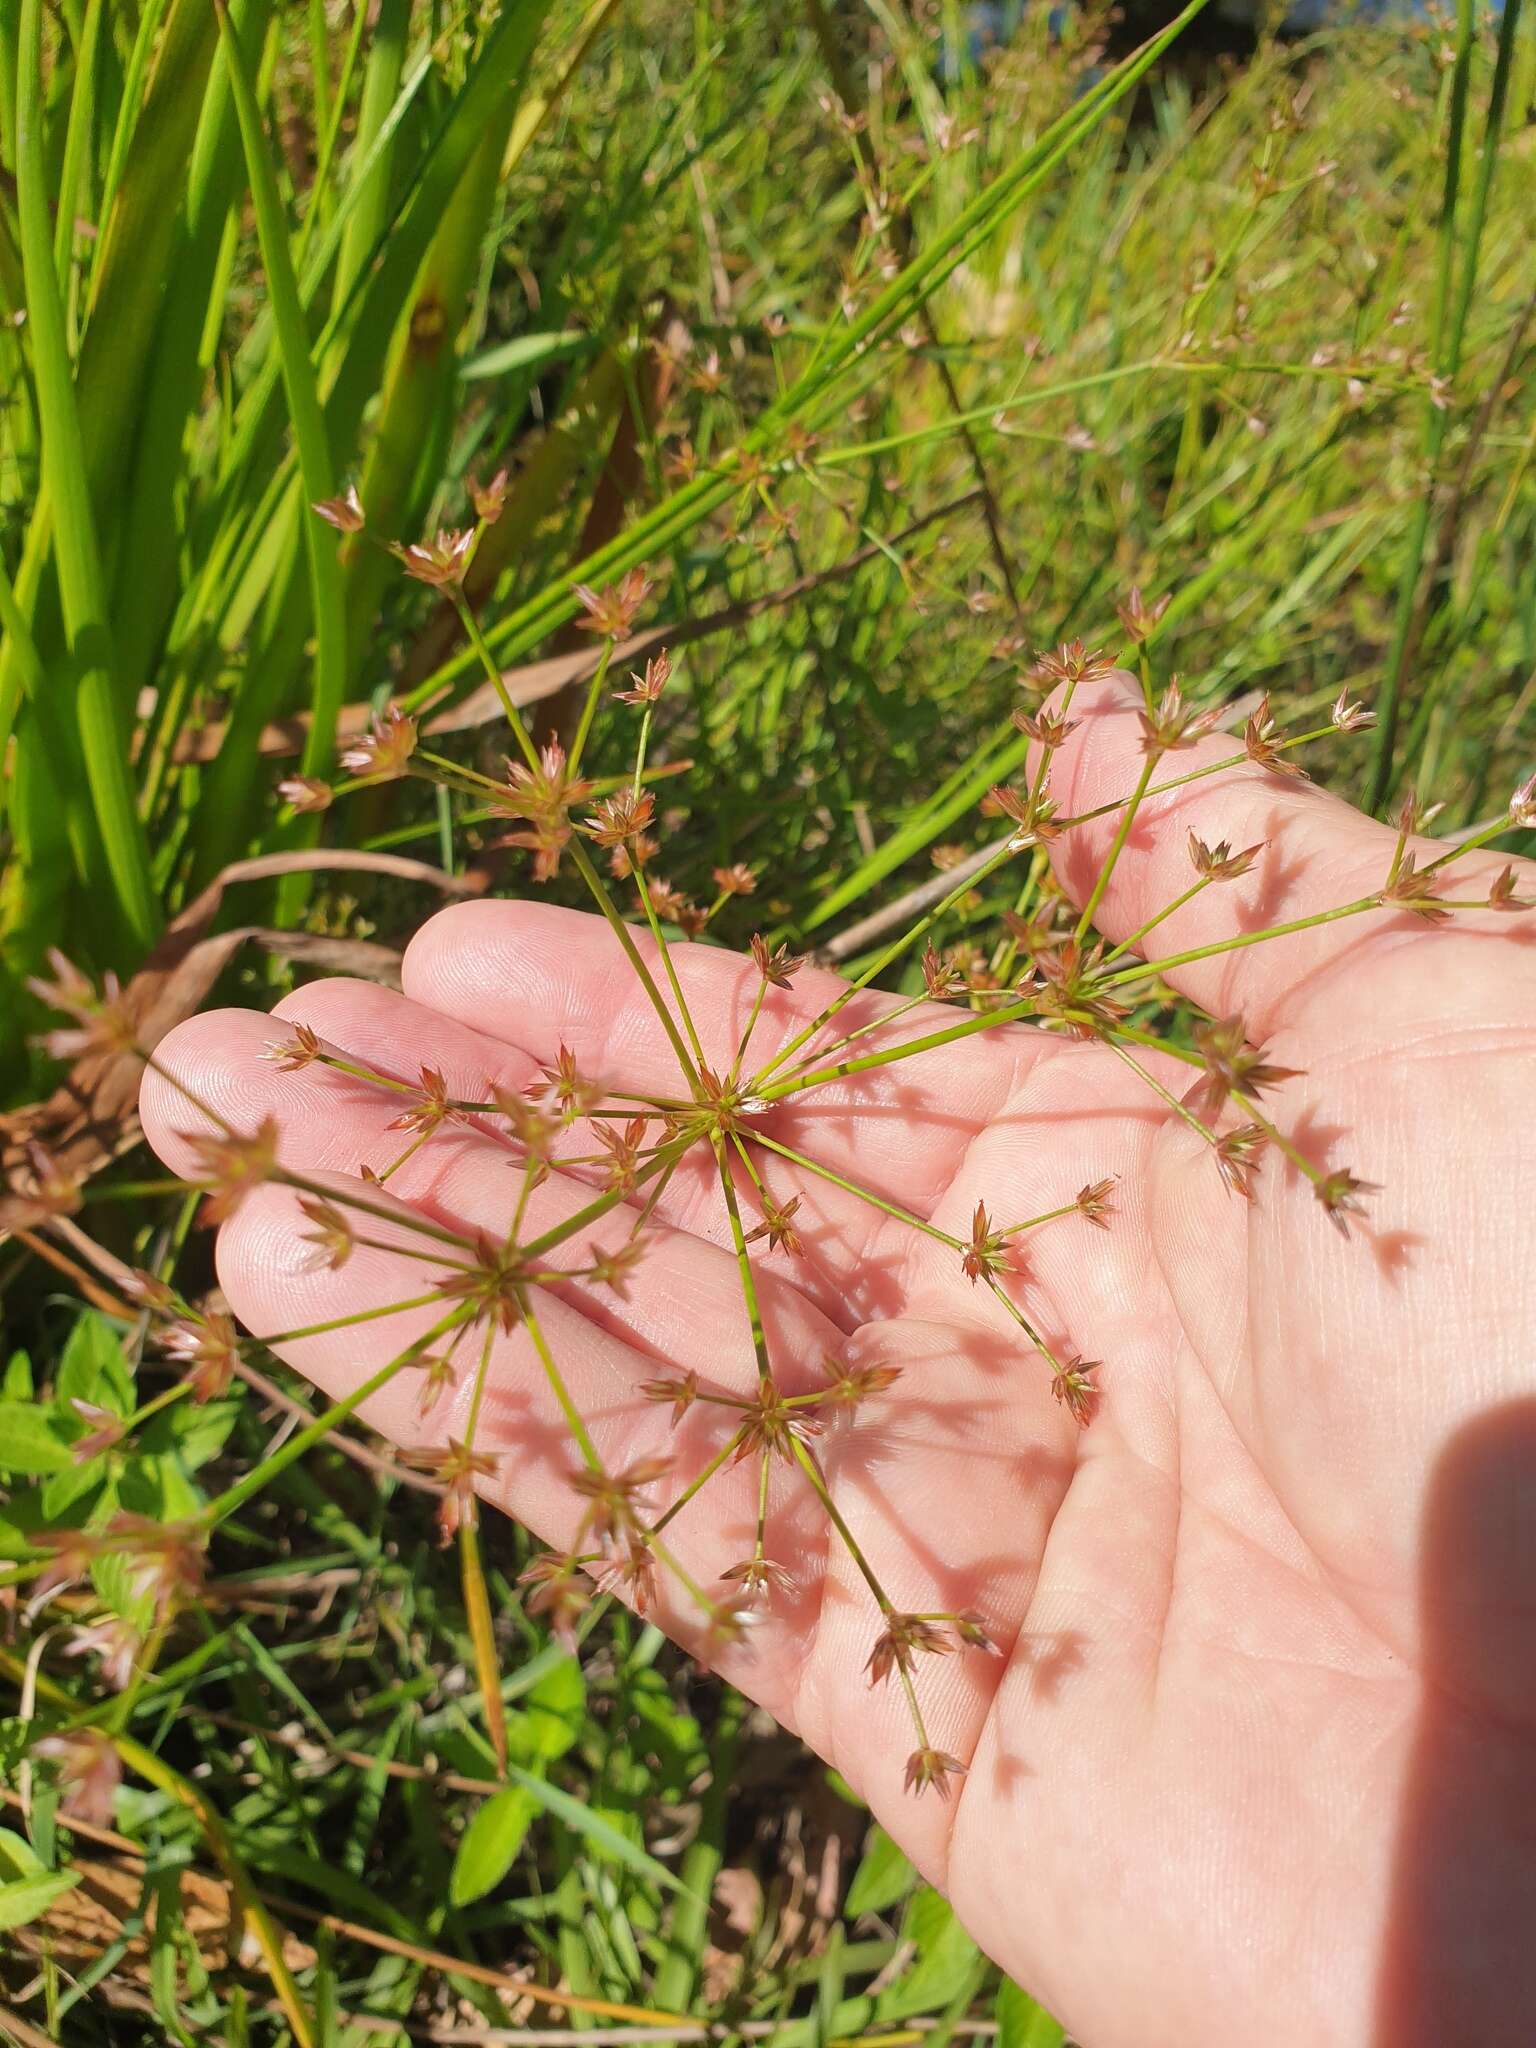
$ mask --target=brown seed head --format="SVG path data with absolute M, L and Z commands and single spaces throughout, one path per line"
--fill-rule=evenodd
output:
M 1145 754 L 1158 755 L 1192 745 L 1214 727 L 1220 712 L 1214 707 L 1199 712 L 1186 701 L 1177 677 L 1171 678 L 1155 708 L 1141 710 L 1138 715 L 1142 730 L 1141 748 Z
M 1076 1354 L 1069 1362 L 1054 1373 L 1052 1379 L 1052 1395 L 1064 1405 L 1080 1427 L 1088 1427 L 1096 1409 L 1100 1391 L 1091 1377 L 1100 1367 L 1100 1361 L 1085 1359 Z
M 508 469 L 504 465 L 485 481 L 471 480 L 469 487 L 470 498 L 477 518 L 483 525 L 492 525 L 498 521 L 505 507 L 510 481 Z
M 561 855 L 571 836 L 570 809 L 590 797 L 592 786 L 587 779 L 569 776 L 566 751 L 553 739 L 539 751 L 537 768 L 509 760 L 506 769 L 506 791 L 498 798 L 498 809 L 528 822 L 529 830 L 508 835 L 497 844 L 520 846 L 534 853 L 534 880 L 546 882 L 558 872 Z
M 781 944 L 771 949 L 761 934 L 753 934 L 750 943 L 751 955 L 764 982 L 769 985 L 787 989 L 791 984 L 794 976 L 804 964 L 804 957 L 791 954 L 786 946 Z
M 1191 864 L 1202 879 L 1213 881 L 1224 881 L 1238 878 L 1250 871 L 1265 842 L 1258 842 L 1234 854 L 1226 840 L 1219 841 L 1214 847 L 1208 845 L 1191 830 L 1188 840 L 1188 848 Z
M 1309 779 L 1301 765 L 1281 750 L 1282 734 L 1271 713 L 1269 697 L 1266 693 L 1249 717 L 1244 728 L 1244 749 L 1250 761 L 1291 780 L 1304 781 Z
M 1350 1235 L 1350 1215 L 1365 1213 L 1365 1197 L 1380 1191 L 1379 1185 L 1361 1180 L 1348 1170 L 1339 1169 L 1314 1185 L 1314 1194 L 1336 1229 L 1346 1238 Z
M 664 649 L 647 662 L 643 676 L 631 672 L 631 687 L 613 692 L 615 700 L 633 705 L 652 705 L 658 700 L 672 673 L 672 666 L 669 654 Z
M 951 1780 L 962 1778 L 967 1774 L 966 1766 L 953 1756 L 929 1745 L 915 1750 L 907 1760 L 904 1776 L 905 1790 L 918 1795 L 931 1787 L 941 1800 L 947 1802 L 952 1794 Z
M 885 1682 L 896 1669 L 910 1676 L 920 1654 L 948 1655 L 954 1646 L 946 1629 L 936 1621 L 906 1613 L 890 1611 L 884 1616 L 885 1624 L 867 1660 L 866 1668 L 871 1686 Z
M 240 1344 L 232 1318 L 220 1310 L 198 1314 L 190 1312 L 166 1327 L 158 1342 L 168 1355 L 184 1365 L 184 1378 L 191 1389 L 194 1400 L 201 1403 L 218 1398 L 228 1391 L 240 1360 Z

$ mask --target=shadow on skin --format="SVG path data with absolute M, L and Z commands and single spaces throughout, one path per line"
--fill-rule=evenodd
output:
M 1421 1564 L 1424 1664 L 1428 1680 L 1398 1833 L 1392 1901 L 1378 1989 L 1375 2048 L 1512 2048 L 1536 2038 L 1536 1619 L 1536 1397 L 1502 1405 L 1466 1426 L 1443 1452 L 1431 1479 Z

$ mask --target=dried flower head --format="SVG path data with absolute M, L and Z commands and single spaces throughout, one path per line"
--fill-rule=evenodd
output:
M 1359 1179 L 1350 1170 L 1339 1169 L 1314 1184 L 1314 1195 L 1339 1233 L 1346 1238 L 1350 1235 L 1350 1216 L 1365 1213 L 1365 1197 L 1380 1191 L 1379 1185 Z
M 277 1170 L 279 1129 L 276 1118 L 267 1115 L 252 1134 L 240 1134 L 230 1130 L 183 1132 L 177 1134 L 193 1156 L 195 1179 L 206 1184 L 208 1196 L 205 1212 L 210 1223 L 221 1223 L 232 1216 L 249 1193 L 270 1181 Z
M 970 1237 L 963 1247 L 961 1260 L 962 1270 L 973 1284 L 1003 1271 L 1006 1263 L 1006 1242 L 993 1228 L 984 1203 L 979 1200 L 973 1215 Z
M 133 1682 L 143 1639 L 129 1621 L 117 1615 L 107 1615 L 92 1622 L 74 1624 L 63 1644 L 63 1655 L 76 1658 L 95 1657 L 100 1680 L 114 1691 L 122 1692 Z
M 655 801 L 650 791 L 626 786 L 610 796 L 596 801 L 591 818 L 583 822 L 582 828 L 599 846 L 612 847 L 627 842 L 637 842 L 654 821 Z
M 1145 754 L 1158 755 L 1192 745 L 1215 727 L 1220 712 L 1214 706 L 1198 712 L 1185 698 L 1177 678 L 1172 678 L 1166 686 L 1155 708 L 1141 710 L 1138 715 L 1142 730 L 1141 748 Z
M 468 493 L 477 518 L 482 525 L 493 525 L 498 521 L 505 507 L 510 481 L 508 468 L 502 465 L 486 480 L 471 479 Z
M 965 1777 L 968 1768 L 952 1755 L 931 1746 L 923 1746 L 909 1755 L 904 1772 L 904 1786 L 909 1793 L 920 1794 L 931 1787 L 940 1799 L 947 1802 L 952 1792 L 951 1780 Z
M 25 1166 L 11 1177 L 6 1193 L 0 1199 L 0 1227 L 11 1230 L 32 1228 L 38 1224 L 77 1213 L 83 1200 L 81 1181 L 43 1145 L 33 1138 L 24 1142 Z
M 1080 638 L 1060 644 L 1054 651 L 1037 655 L 1031 673 L 1040 686 L 1051 687 L 1064 683 L 1076 684 L 1100 679 L 1114 672 L 1115 662 L 1104 650 L 1089 650 Z
M 866 1666 L 870 1686 L 885 1682 L 896 1669 L 911 1676 L 919 1654 L 946 1655 L 955 1647 L 946 1629 L 936 1619 L 892 1610 L 884 1615 L 884 1626 L 871 1651 Z
M 334 1203 L 324 1197 L 302 1196 L 298 1207 L 314 1228 L 299 1233 L 301 1241 L 311 1246 L 303 1261 L 303 1271 L 336 1271 L 346 1264 L 355 1248 L 356 1240 L 350 1220 Z
M 276 785 L 276 794 L 298 814 L 318 813 L 327 810 L 333 801 L 334 793 L 330 784 L 320 778 L 304 775 L 283 777 Z
M 85 1434 L 75 1440 L 70 1448 L 71 1459 L 76 1466 L 89 1464 L 122 1441 L 126 1430 L 125 1419 L 108 1409 L 79 1397 L 71 1397 L 70 1404 L 78 1420 L 85 1425 Z
M 644 1540 L 646 1494 L 670 1469 L 670 1459 L 658 1456 L 640 1458 L 617 1472 L 581 1468 L 570 1475 L 568 1483 L 585 1504 L 577 1544 L 592 1541 L 605 1548 Z
M 344 494 L 314 503 L 311 508 L 318 517 L 344 534 L 357 534 L 365 528 L 366 515 L 355 485 L 349 485 Z
M 753 934 L 750 943 L 751 956 L 765 984 L 783 989 L 789 988 L 795 975 L 805 963 L 803 956 L 792 955 L 786 946 L 779 944 L 771 949 L 761 934 Z
M 613 692 L 616 701 L 634 705 L 652 705 L 657 702 L 671 676 L 672 666 L 669 654 L 664 649 L 647 661 L 643 676 L 631 672 L 631 687 Z
M 1021 851 L 1037 845 L 1047 844 L 1059 836 L 1059 828 L 1054 822 L 1055 804 L 1047 795 L 1030 792 L 1019 792 L 1006 785 L 994 785 L 988 792 L 988 801 L 994 812 L 1011 819 L 1016 827 L 1008 842 L 1011 851 Z
M 1103 1230 L 1110 1229 L 1106 1218 L 1114 1213 L 1110 1198 L 1116 1186 L 1116 1178 L 1111 1176 L 1086 1185 L 1079 1190 L 1075 1198 L 1076 1207 L 1086 1220 Z
M 713 878 L 722 896 L 742 896 L 754 893 L 757 885 L 757 878 L 753 869 L 745 864 L 738 863 L 725 867 L 713 868 Z
M 26 987 L 43 1005 L 76 1019 L 75 1027 L 55 1030 L 41 1036 L 37 1042 L 50 1057 L 62 1061 L 90 1055 L 111 1055 L 138 1051 L 135 1025 L 124 993 L 115 974 L 107 972 L 99 988 L 56 948 L 49 948 L 46 956 L 53 978 L 29 977 Z
M 823 1405 L 855 1408 L 864 1401 L 892 1387 L 901 1376 L 902 1368 L 875 1364 L 855 1366 L 840 1358 L 828 1354 L 822 1361 L 828 1382 L 823 1398 Z
M 573 585 L 574 593 L 585 615 L 578 623 L 586 630 L 615 641 L 625 638 L 632 630 L 638 615 L 653 586 L 643 568 L 636 567 L 628 571 L 618 584 L 598 591 L 585 584 Z
M 1269 1135 L 1262 1126 L 1248 1121 L 1222 1134 L 1217 1138 L 1214 1150 L 1217 1167 L 1227 1188 L 1247 1200 L 1253 1200 L 1254 1184 L 1261 1167 L 1261 1156 Z
M 287 1038 L 268 1042 L 259 1057 L 277 1067 L 278 1071 L 286 1074 L 301 1070 L 320 1058 L 323 1050 L 319 1037 L 311 1027 L 301 1023 L 294 1026 Z
M 755 1601 L 766 1600 L 775 1593 L 787 1596 L 795 1591 L 797 1583 L 793 1573 L 786 1567 L 760 1554 L 729 1567 L 720 1574 L 722 1580 L 736 1585 L 746 1597 Z
M 340 755 L 341 765 L 353 774 L 381 780 L 397 778 L 405 774 L 418 742 L 418 721 L 392 703 L 381 716 L 375 716 L 368 731 L 351 742 Z
M 391 550 L 401 562 L 409 576 L 432 587 L 445 590 L 462 586 L 476 547 L 477 535 L 474 527 L 462 529 L 442 529 L 427 542 L 407 544 L 391 543 Z
M 640 1383 L 639 1392 L 647 1401 L 669 1404 L 672 1408 L 672 1426 L 676 1426 L 699 1398 L 700 1385 L 697 1373 L 691 1370 L 683 1374 L 664 1376 Z
M 1373 728 L 1377 721 L 1375 713 L 1356 701 L 1350 700 L 1347 690 L 1341 690 L 1332 708 L 1331 719 L 1335 730 L 1342 733 L 1352 733 Z
M 81 1726 L 44 1737 L 33 1745 L 33 1754 L 57 1764 L 62 1792 L 61 1810 L 66 1816 L 96 1827 L 107 1828 L 112 1820 L 116 1792 L 122 1780 L 121 1759 L 109 1736 L 100 1728 Z
M 1490 907 L 1501 911 L 1516 912 L 1536 907 L 1533 899 L 1520 896 L 1517 892 L 1517 878 L 1512 865 L 1506 865 L 1490 885 L 1488 901 Z
M 967 988 L 966 976 L 954 955 L 940 956 L 929 939 L 920 960 L 926 994 L 930 1000 L 941 1002 L 952 1000 L 964 994 Z
M 519 1576 L 518 1584 L 526 1589 L 524 1605 L 529 1615 L 545 1617 L 556 1639 L 572 1655 L 579 1646 L 577 1627 L 592 1602 L 593 1585 L 574 1557 L 546 1552 L 534 1558 Z
M 427 1135 L 449 1121 L 463 1122 L 463 1114 L 455 1106 L 444 1076 L 440 1070 L 422 1064 L 420 1069 L 416 1089 L 408 1107 L 385 1125 L 388 1130 L 405 1130 L 420 1135 Z
M 221 1396 L 228 1390 L 240 1360 L 240 1343 L 231 1317 L 217 1310 L 199 1314 L 190 1313 L 177 1319 L 162 1332 L 159 1341 L 166 1354 L 184 1365 L 184 1376 L 196 1401 L 201 1403 Z
M 1032 713 L 1021 709 L 1013 712 L 1012 721 L 1016 728 L 1050 752 L 1059 749 L 1081 722 L 1067 717 L 1060 711 L 1054 711 L 1047 707 L 1043 707 Z
M 745 1236 L 747 1244 L 766 1238 L 769 1251 L 781 1248 L 792 1256 L 802 1255 L 804 1246 L 793 1220 L 801 1204 L 801 1197 L 795 1196 L 781 1204 L 765 1193 L 763 1199 L 763 1221 Z
M 1244 1020 L 1235 1014 L 1224 1019 L 1195 1024 L 1193 1036 L 1207 1068 L 1205 1076 L 1193 1097 L 1201 1115 L 1215 1114 L 1230 1093 L 1258 1094 L 1298 1075 L 1300 1071 L 1268 1062 L 1261 1047 L 1248 1045 Z
M 1512 824 L 1529 829 L 1536 828 L 1536 773 L 1534 773 L 1513 791 L 1509 803 L 1509 816 Z
M 558 872 L 561 856 L 571 837 L 570 809 L 590 797 L 592 786 L 586 779 L 570 776 L 566 751 L 557 741 L 551 740 L 538 752 L 537 767 L 510 761 L 506 764 L 506 791 L 498 798 L 498 808 L 510 816 L 527 820 L 528 830 L 509 834 L 497 844 L 522 847 L 534 853 L 533 873 L 536 881 L 546 882 Z
M 439 1547 L 446 1547 L 463 1528 L 474 1528 L 478 1515 L 477 1482 L 494 1478 L 498 1461 L 494 1455 L 481 1452 L 451 1436 L 443 1447 L 417 1450 L 402 1454 L 402 1462 L 429 1477 L 444 1488 L 437 1512 Z
M 1099 1391 L 1091 1376 L 1100 1369 L 1101 1362 L 1076 1355 L 1053 1373 L 1051 1385 L 1053 1397 L 1064 1405 L 1080 1427 L 1086 1427 L 1091 1421 L 1096 1408 Z
M 1244 750 L 1252 763 L 1292 780 L 1304 781 L 1308 778 L 1302 766 L 1282 750 L 1283 742 L 1281 731 L 1272 716 L 1269 697 L 1266 693 L 1250 715 L 1244 729 Z
M 1171 601 L 1171 593 L 1166 593 L 1148 605 L 1139 586 L 1132 584 L 1124 598 L 1116 602 L 1116 612 L 1128 636 L 1139 645 L 1147 641 L 1166 613 Z
M 1437 899 L 1444 884 L 1442 876 L 1428 871 L 1419 873 L 1414 853 L 1408 852 L 1403 854 L 1381 894 L 1382 906 L 1405 910 L 1429 925 L 1449 924 L 1453 915 L 1452 908 Z
M 1219 841 L 1214 847 L 1208 845 L 1191 830 L 1188 840 L 1189 859 L 1198 876 L 1207 881 L 1224 881 L 1238 878 L 1250 871 L 1265 842 L 1258 842 L 1234 854 L 1226 840 Z

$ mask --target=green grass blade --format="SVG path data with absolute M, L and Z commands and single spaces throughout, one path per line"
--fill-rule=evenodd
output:
M 334 488 L 330 448 L 293 267 L 287 229 L 265 131 L 226 0 L 214 0 L 244 147 L 256 224 L 305 499 L 310 503 L 331 496 Z M 345 675 L 345 619 L 339 568 L 331 535 L 311 516 L 303 521 L 316 643 L 310 722 L 303 758 L 304 773 L 323 774 L 333 758 L 336 717 L 343 699 Z
M 127 750 L 114 699 L 105 593 L 79 416 L 71 374 L 49 222 L 44 158 L 41 0 L 23 0 L 17 111 L 18 204 L 34 366 L 43 431 L 45 476 L 54 512 L 55 549 L 64 622 L 75 667 L 76 712 L 87 778 L 105 852 L 105 872 L 99 879 L 123 924 L 120 957 L 130 959 L 148 946 L 160 924 L 145 838 L 136 813 L 127 766 Z

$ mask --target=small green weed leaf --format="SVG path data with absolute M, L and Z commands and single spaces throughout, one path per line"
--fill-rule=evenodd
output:
M 913 1866 L 886 1832 L 877 1826 L 871 1829 L 861 1861 L 851 1884 L 845 1906 L 846 1915 L 853 1919 L 861 1914 L 882 1912 L 899 1902 L 915 1884 L 916 1876 Z
M 1011 1980 L 1005 1980 L 999 1988 L 994 2007 L 998 2048 L 1059 2048 L 1065 2037 L 1064 2029 L 1030 1996 Z
M 154 1456 L 174 1455 L 184 1473 L 193 1473 L 221 1452 L 240 1412 L 236 1402 L 210 1402 L 204 1405 L 184 1400 L 152 1417 L 135 1439 L 139 1452 Z
M 75 1400 L 88 1401 L 122 1417 L 131 1413 L 134 1405 L 134 1382 L 117 1331 L 107 1317 L 90 1309 L 76 1322 L 63 1351 L 56 1387 L 56 1400 L 74 1416 L 69 1404 Z
M 35 1391 L 33 1375 L 30 1358 L 26 1352 L 19 1350 L 12 1354 L 7 1364 L 4 1376 L 0 1383 L 0 1399 L 24 1401 L 30 1399 Z
M 0 1468 L 10 1472 L 43 1475 L 67 1470 L 71 1467 L 70 1438 L 76 1431 L 66 1431 L 57 1413 L 32 1404 L 16 1401 L 0 1401 Z
M 55 1900 L 79 1883 L 79 1875 L 68 1872 L 55 1872 L 0 1885 L 0 1932 L 23 1926 L 41 1917 Z
M 500 1883 L 519 1851 L 538 1812 L 538 1803 L 524 1785 L 517 1784 L 483 1802 L 458 1844 L 450 1881 L 450 1901 L 458 1907 L 485 1896 Z
M 565 1657 L 538 1681 L 525 1698 L 521 1712 L 513 1717 L 509 1728 L 509 1748 L 525 1766 L 541 1761 L 552 1761 L 566 1754 L 578 1740 L 585 1715 L 586 1691 L 579 1663 L 574 1657 Z

